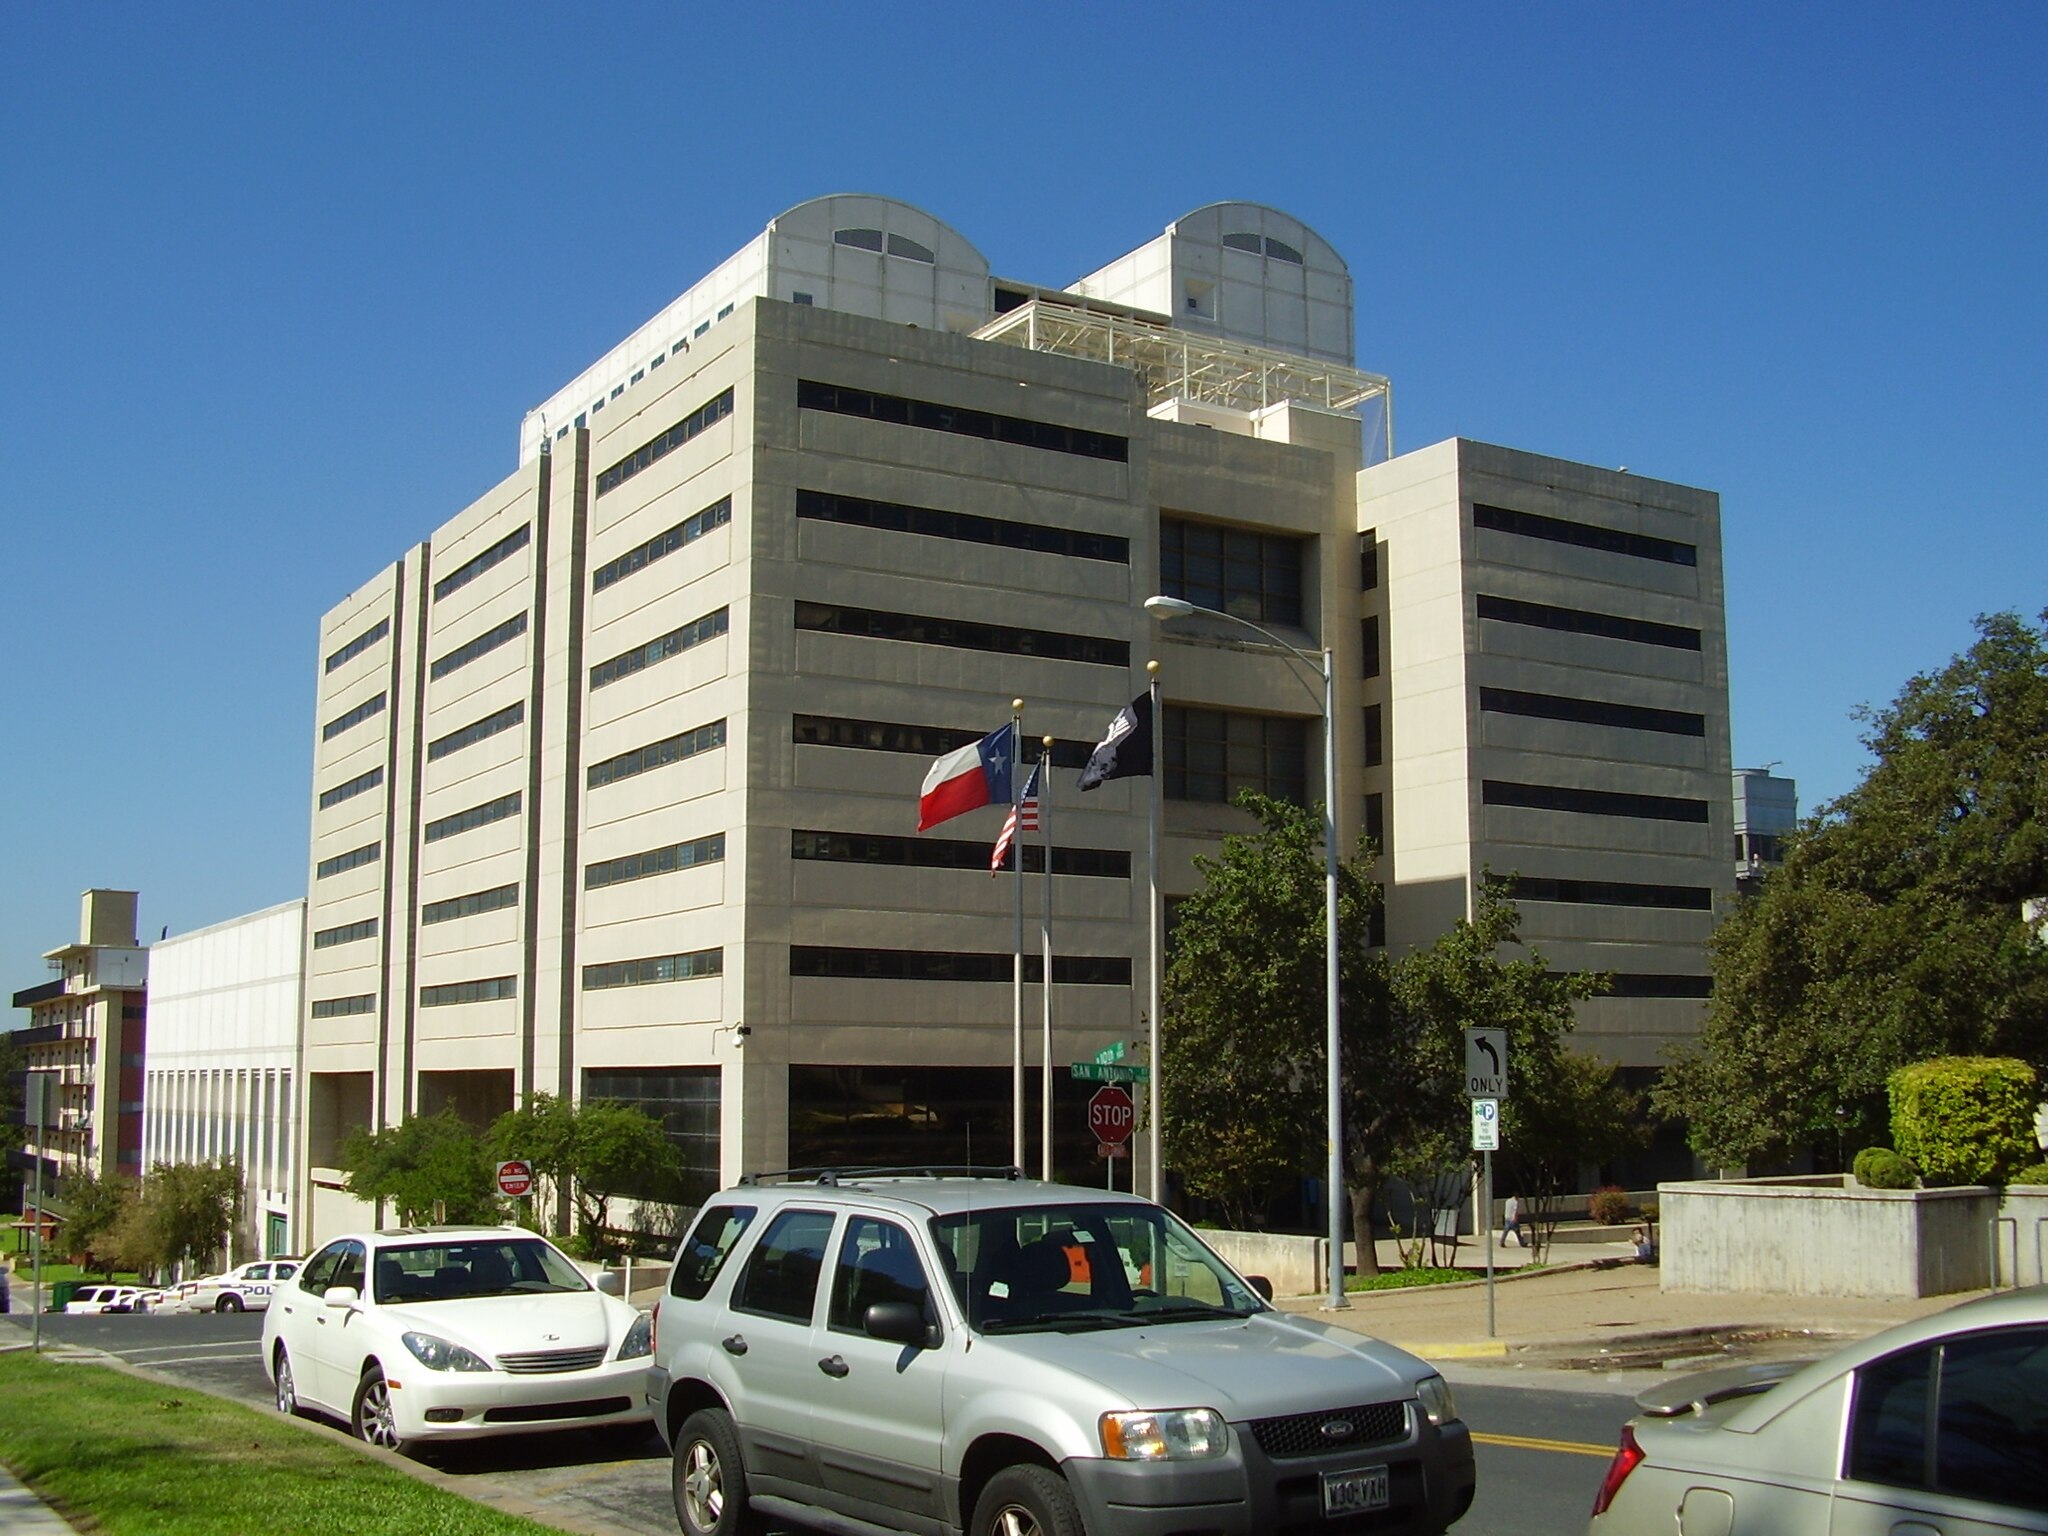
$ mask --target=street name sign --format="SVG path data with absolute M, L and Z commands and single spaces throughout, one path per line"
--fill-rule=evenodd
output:
M 1150 1077 L 1149 1067 L 1142 1065 L 1126 1065 L 1118 1063 L 1076 1062 L 1070 1064 L 1070 1080 L 1111 1083 L 1148 1082 Z
M 1507 1031 L 1502 1028 L 1469 1028 L 1464 1031 L 1466 1089 L 1470 1099 L 1504 1099 L 1508 1096 Z
M 1095 1064 L 1108 1065 L 1122 1061 L 1126 1052 L 1126 1043 L 1120 1040 L 1096 1052 L 1094 1058 Z

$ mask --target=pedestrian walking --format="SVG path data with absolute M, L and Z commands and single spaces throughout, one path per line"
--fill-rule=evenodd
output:
M 1520 1246 L 1525 1248 L 1529 1246 L 1527 1238 L 1522 1230 L 1520 1220 L 1520 1207 L 1518 1195 L 1512 1194 L 1504 1202 L 1504 1222 L 1500 1246 L 1505 1247 L 1510 1236 L 1514 1237 Z

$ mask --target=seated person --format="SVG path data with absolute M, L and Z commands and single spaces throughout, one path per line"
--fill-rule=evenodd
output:
M 1639 1226 L 1632 1229 L 1631 1239 L 1634 1258 L 1639 1262 L 1649 1263 L 1655 1261 L 1657 1254 L 1656 1243 L 1644 1227 Z

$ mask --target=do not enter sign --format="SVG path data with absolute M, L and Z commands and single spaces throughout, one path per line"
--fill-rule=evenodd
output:
M 1130 1139 L 1135 1123 L 1135 1107 L 1129 1091 L 1116 1084 L 1106 1084 L 1093 1094 L 1088 1105 L 1089 1125 L 1099 1142 L 1113 1146 L 1120 1145 Z
M 532 1169 L 528 1161 L 515 1159 L 498 1163 L 496 1172 L 498 1192 L 509 1197 L 523 1197 L 531 1192 L 533 1181 Z

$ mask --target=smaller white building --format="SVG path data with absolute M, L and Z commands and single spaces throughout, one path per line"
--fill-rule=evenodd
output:
M 244 1169 L 247 1197 L 244 1216 L 229 1241 L 229 1263 L 295 1250 L 299 1235 L 293 1211 L 294 1077 L 304 990 L 305 900 L 299 899 L 154 944 L 150 947 L 149 1000 L 151 1030 L 147 1048 L 142 1166 L 235 1157 Z

